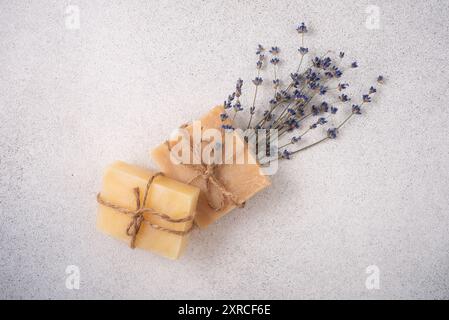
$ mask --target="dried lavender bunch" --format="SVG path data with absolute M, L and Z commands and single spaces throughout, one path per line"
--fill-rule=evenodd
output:
M 290 74 L 290 78 L 284 89 L 278 75 L 278 66 L 281 61 L 279 57 L 280 49 L 275 45 L 268 51 L 271 55 L 270 63 L 273 69 L 273 77 L 272 82 L 274 90 L 273 98 L 266 103 L 262 117 L 253 124 L 254 116 L 256 112 L 257 95 L 263 81 L 261 74 L 265 59 L 265 48 L 259 44 L 257 48 L 256 77 L 251 81 L 255 87 L 251 106 L 249 108 L 249 118 L 246 129 L 277 129 L 279 141 L 283 141 L 278 149 L 277 159 L 291 159 L 293 155 L 331 139 L 336 139 L 342 127 L 353 117 L 361 114 L 363 107 L 372 102 L 372 97 L 378 90 L 372 85 L 368 91 L 362 95 L 360 103 L 353 103 L 351 98 L 344 92 L 350 85 L 341 79 L 347 70 L 358 68 L 358 63 L 354 61 L 344 66 L 345 52 L 340 52 L 335 59 L 330 57 L 331 50 L 323 55 L 310 58 L 308 65 L 304 66 L 305 59 L 309 54 L 309 50 L 304 44 L 305 35 L 309 32 L 305 23 L 300 23 L 296 29 L 300 38 L 299 57 L 299 63 L 297 69 Z M 221 115 L 223 121 L 229 117 L 229 110 L 234 110 L 233 119 L 244 109 L 240 101 L 241 92 L 243 81 L 239 78 L 235 90 L 224 103 L 225 113 Z M 301 145 L 303 137 L 319 127 L 323 127 L 326 129 L 323 137 L 307 145 Z M 330 122 L 340 109 L 344 109 L 346 105 L 349 110 L 348 114 L 337 126 L 329 126 Z M 264 141 L 269 149 L 271 139 L 268 133 Z M 384 81 L 383 76 L 378 76 L 377 83 L 382 85 Z M 223 125 L 223 129 L 232 130 L 234 126 L 228 125 Z M 258 160 L 263 164 L 263 157 Z

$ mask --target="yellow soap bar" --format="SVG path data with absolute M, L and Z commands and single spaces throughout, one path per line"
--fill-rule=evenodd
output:
M 149 180 L 155 173 L 149 170 L 122 162 L 118 161 L 108 167 L 105 171 L 101 193 L 101 198 L 110 203 L 129 210 L 137 210 L 137 201 L 134 188 L 139 188 L 140 194 L 140 202 L 143 203 L 145 191 Z M 160 175 L 155 177 L 149 188 L 146 202 L 143 207 L 152 209 L 159 214 L 164 214 L 173 219 L 181 219 L 195 215 L 199 192 L 197 187 L 185 184 Z M 180 235 L 156 229 L 150 224 L 176 231 L 186 231 L 192 227 L 192 221 L 182 222 L 171 222 L 147 212 L 143 214 L 144 220 L 136 236 L 135 247 L 152 251 L 168 258 L 177 259 L 185 249 L 188 239 L 188 234 Z M 99 204 L 97 223 L 97 228 L 101 231 L 116 238 L 127 242 L 131 240 L 126 231 L 132 220 L 132 214 L 125 214 L 103 204 Z
M 270 184 L 269 178 L 261 173 L 260 167 L 251 156 L 245 158 L 244 164 L 225 164 L 217 165 L 215 171 L 215 175 L 220 182 L 241 202 L 245 202 Z M 223 207 L 217 211 L 209 205 L 210 190 L 207 189 L 205 181 L 201 179 L 196 179 L 190 183 L 197 186 L 201 189 L 195 221 L 199 227 L 204 228 L 212 223 L 236 207 L 228 198 Z M 170 177 L 183 182 L 188 183 L 198 174 L 191 166 L 173 163 L 170 159 L 170 152 L 166 143 L 163 143 L 151 151 L 151 157 L 159 167 L 163 173 Z M 220 117 L 224 110 L 223 106 L 217 106 L 204 116 L 200 118 L 202 130 L 213 128 L 220 129 L 223 123 L 230 124 L 230 122 L 223 122 Z M 185 129 L 192 135 L 192 126 L 187 126 Z M 245 144 L 244 148 L 246 156 L 248 146 Z M 236 157 L 234 149 L 234 159 Z M 235 138 L 240 139 L 237 135 Z

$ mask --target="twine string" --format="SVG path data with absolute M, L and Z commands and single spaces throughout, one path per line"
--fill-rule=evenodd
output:
M 217 178 L 216 173 L 217 164 L 206 164 L 202 162 L 202 156 L 201 159 L 201 164 L 186 164 L 181 161 L 178 162 L 185 166 L 190 167 L 197 172 L 197 175 L 190 179 L 187 183 L 190 184 L 199 178 L 203 179 L 205 183 L 206 187 L 206 195 L 208 204 L 213 210 L 218 211 L 222 210 L 225 205 L 225 200 L 228 199 L 232 202 L 232 204 L 239 208 L 243 208 L 245 206 L 245 202 L 239 202 L 236 196 L 226 188 L 226 186 Z M 219 191 L 220 197 L 220 203 L 218 206 L 214 204 L 211 198 L 210 194 L 212 185 Z M 166 144 L 170 153 L 172 149 L 169 141 L 167 139 Z M 190 143 L 191 155 L 194 151 L 192 143 Z M 185 127 L 186 125 L 181 126 Z
M 134 249 L 137 236 L 142 224 L 145 223 L 154 229 L 173 234 L 182 236 L 187 234 L 193 229 L 193 223 L 188 230 L 180 231 L 163 227 L 145 220 L 144 214 L 146 213 L 160 218 L 165 221 L 173 223 L 181 223 L 193 221 L 193 217 L 189 216 L 184 218 L 174 219 L 165 214 L 157 212 L 151 208 L 145 208 L 145 206 L 151 184 L 157 176 L 163 176 L 163 173 L 157 173 L 148 180 L 145 190 L 143 201 L 140 201 L 140 189 L 137 187 L 133 189 L 136 202 L 136 210 L 130 210 L 124 207 L 117 205 L 102 198 L 100 193 L 97 194 L 97 201 L 99 204 L 110 208 L 121 214 L 131 215 L 131 220 L 126 229 L 127 236 L 131 237 L 130 243 L 130 247 Z

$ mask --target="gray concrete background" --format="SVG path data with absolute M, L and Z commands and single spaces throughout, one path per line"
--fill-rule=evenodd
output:
M 449 164 L 448 62 L 449 58 L 448 1 L 54 1 L 1 1 L 0 6 L 0 183 L 0 298 L 228 298 L 449 298 Z M 299 44 L 294 25 L 305 20 L 312 29 L 306 40 L 310 50 L 346 50 L 349 59 L 358 59 L 361 68 L 350 76 L 356 92 L 381 72 L 389 81 L 365 115 L 347 126 L 338 140 L 316 147 L 290 162 L 283 163 L 270 188 L 249 202 L 245 209 L 233 212 L 205 231 L 194 231 L 185 257 L 175 263 L 143 251 L 133 251 L 95 231 L 96 193 L 99 189 L 104 166 L 117 159 L 153 167 L 147 151 L 167 137 L 173 128 L 206 112 L 226 96 L 240 75 L 247 83 L 254 74 L 254 49 L 258 42 L 268 45 L 277 44 L 291 65 L 297 62 L 295 52 Z M 67 265 L 77 265 L 80 270 L 80 290 L 70 290 L 65 287 Z M 380 290 L 368 290 L 365 284 L 367 266 L 374 265 L 380 269 Z M 367 29 L 368 5 L 379 6 L 380 29 Z M 70 4 L 79 7 L 79 30 L 71 19 Z M 287 76 L 289 63 L 284 63 L 280 72 Z

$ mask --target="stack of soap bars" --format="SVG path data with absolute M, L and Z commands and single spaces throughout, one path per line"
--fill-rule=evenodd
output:
M 244 163 L 229 163 L 216 165 L 211 176 L 211 167 L 204 164 L 192 166 L 174 163 L 170 158 L 170 144 L 177 142 L 168 140 L 162 143 L 151 152 L 152 158 L 160 168 L 160 171 L 146 169 L 118 161 L 109 166 L 105 171 L 102 189 L 98 196 L 99 206 L 97 224 L 99 230 L 118 239 L 130 243 L 131 247 L 145 249 L 172 259 L 180 258 L 188 242 L 189 232 L 194 224 L 201 228 L 205 228 L 235 208 L 242 206 L 250 198 L 270 184 L 269 179 L 262 173 L 255 159 L 245 159 Z M 201 118 L 201 130 L 220 129 L 223 124 L 220 116 L 224 111 L 222 106 L 214 108 L 207 114 Z M 192 126 L 186 126 L 185 130 L 192 132 Z M 241 140 L 244 145 L 247 151 L 247 145 Z M 237 135 L 235 139 L 242 139 Z

